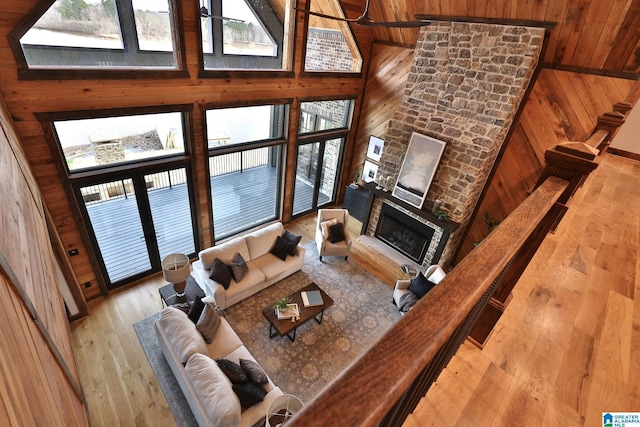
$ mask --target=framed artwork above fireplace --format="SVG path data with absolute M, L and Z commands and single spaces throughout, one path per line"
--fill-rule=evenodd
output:
M 434 176 L 445 147 L 446 143 L 431 137 L 413 132 L 393 191 L 393 196 L 421 209 Z

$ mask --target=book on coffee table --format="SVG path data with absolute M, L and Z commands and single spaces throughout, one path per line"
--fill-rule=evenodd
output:
M 318 306 L 323 304 L 323 300 L 319 290 L 313 290 L 311 291 L 305 291 L 301 292 L 301 296 L 305 307 Z

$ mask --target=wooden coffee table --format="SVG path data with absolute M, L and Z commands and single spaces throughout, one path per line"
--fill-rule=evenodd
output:
M 291 319 L 278 319 L 272 304 L 262 310 L 262 314 L 269 322 L 269 337 L 272 338 L 278 335 L 282 337 L 286 335 L 292 342 L 295 341 L 296 331 L 298 327 L 313 319 L 319 324 L 322 322 L 324 310 L 331 306 L 334 302 L 325 292 L 312 282 L 312 283 L 302 288 L 288 296 L 292 303 L 298 304 L 300 316 L 297 321 L 291 323 Z M 302 300 L 301 291 L 310 291 L 312 290 L 319 290 L 323 300 L 323 304 L 317 306 L 305 307 Z

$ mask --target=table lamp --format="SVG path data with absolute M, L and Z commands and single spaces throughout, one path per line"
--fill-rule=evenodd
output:
M 168 282 L 172 284 L 177 297 L 181 297 L 185 295 L 186 281 L 190 274 L 189 259 L 187 255 L 175 253 L 167 256 L 162 260 L 162 270 L 164 279 Z

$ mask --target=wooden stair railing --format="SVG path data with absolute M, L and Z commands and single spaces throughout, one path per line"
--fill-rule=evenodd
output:
M 360 357 L 287 423 L 288 427 L 340 425 L 349 426 L 399 426 L 413 410 L 465 339 L 476 320 L 497 288 L 504 274 L 517 257 L 530 236 L 543 234 L 558 220 L 557 202 L 570 186 L 569 181 L 556 177 L 549 177 L 509 216 L 447 275 L 445 279 L 422 299 L 402 318 L 368 351 Z

